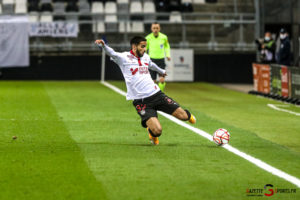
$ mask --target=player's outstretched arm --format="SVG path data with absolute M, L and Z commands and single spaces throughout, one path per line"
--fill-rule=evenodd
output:
M 111 57 L 116 61 L 117 61 L 117 62 L 122 60 L 122 59 L 121 55 L 117 52 L 115 52 L 112 48 L 105 44 L 106 43 L 102 40 L 96 40 L 95 43 L 96 44 L 100 47 L 102 47 L 106 54 Z
M 149 69 L 153 70 L 157 72 L 163 76 L 167 76 L 166 71 L 163 69 L 162 69 L 155 64 L 155 63 L 151 61 L 149 67 Z

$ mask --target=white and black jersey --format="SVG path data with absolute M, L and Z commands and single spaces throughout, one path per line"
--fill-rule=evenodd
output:
M 143 99 L 151 96 L 160 91 L 159 87 L 155 84 L 151 77 L 148 69 L 154 70 L 161 74 L 165 74 L 165 70 L 158 67 L 155 63 L 151 61 L 150 57 L 146 53 L 141 57 L 136 57 L 132 51 L 120 53 L 115 51 L 107 45 L 98 45 L 104 49 L 104 50 L 111 58 L 120 68 L 124 77 L 126 83 L 127 91 L 126 99 L 129 100 L 139 99 Z

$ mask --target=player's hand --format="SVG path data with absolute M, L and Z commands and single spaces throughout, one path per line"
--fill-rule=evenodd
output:
M 96 39 L 95 44 L 101 45 L 99 44 L 104 45 L 105 45 L 105 42 L 102 40 L 97 40 Z
M 167 57 L 167 60 L 170 61 L 172 59 L 169 57 Z

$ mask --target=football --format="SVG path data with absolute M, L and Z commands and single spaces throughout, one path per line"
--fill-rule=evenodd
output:
M 228 144 L 230 139 L 230 133 L 225 129 L 221 128 L 217 130 L 216 130 L 213 135 L 213 141 L 219 146 L 226 144 Z

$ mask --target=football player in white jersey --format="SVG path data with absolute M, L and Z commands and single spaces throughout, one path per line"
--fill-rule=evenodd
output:
M 98 46 L 103 48 L 103 49 L 120 68 L 125 79 L 127 90 L 127 94 L 126 96 L 127 100 L 133 100 L 133 104 L 141 118 L 141 125 L 147 129 L 150 141 L 155 145 L 159 144 L 158 138 L 162 132 L 162 128 L 157 116 L 157 111 L 159 110 L 169 114 L 181 120 L 196 124 L 196 118 L 187 110 L 182 109 L 177 102 L 160 91 L 159 87 L 154 82 L 152 79 L 148 69 L 154 70 L 166 77 L 166 72 L 155 64 L 146 53 L 146 40 L 144 37 L 136 36 L 130 40 L 131 47 L 131 51 L 120 53 L 115 51 L 111 48 L 102 40 L 96 40 L 95 42 Z

